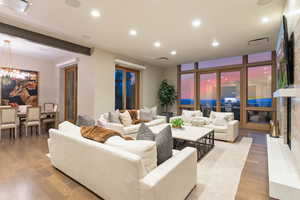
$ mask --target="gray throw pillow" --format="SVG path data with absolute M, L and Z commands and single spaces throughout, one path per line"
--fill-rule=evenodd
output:
M 155 139 L 155 134 L 143 123 L 142 123 L 138 131 L 136 139 L 139 140 L 149 140 L 154 141 Z
M 172 133 L 170 125 L 169 125 L 166 127 L 158 133 L 155 137 L 155 139 L 157 147 L 157 152 L 158 156 L 157 159 L 158 165 L 162 163 L 172 157 L 173 142 Z
M 151 110 L 149 109 L 141 109 L 140 112 L 140 119 L 146 121 L 152 121 L 154 117 L 153 118 L 153 114 Z
M 86 115 L 78 115 L 77 121 L 76 125 L 79 126 L 94 126 L 95 124 L 95 120 L 90 117 Z
M 112 123 L 116 123 L 121 124 L 120 118 L 120 114 L 119 110 L 115 110 L 117 111 L 109 112 L 108 119 L 108 121 Z
M 142 123 L 137 134 L 137 140 L 149 140 L 154 141 L 156 142 L 157 152 L 157 163 L 158 165 L 162 163 L 172 157 L 173 142 L 172 133 L 170 125 L 167 126 L 163 129 L 157 134 L 155 134 L 143 123 Z

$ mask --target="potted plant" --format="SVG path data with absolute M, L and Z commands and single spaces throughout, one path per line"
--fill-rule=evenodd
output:
M 180 118 L 178 118 L 171 121 L 171 123 L 172 127 L 175 128 L 182 128 L 184 124 L 184 121 Z
M 176 93 L 175 89 L 173 85 L 168 84 L 167 80 L 163 80 L 160 85 L 158 95 L 160 103 L 163 109 L 163 111 L 162 115 L 167 116 L 168 122 L 169 120 L 169 118 L 173 116 L 173 114 L 172 112 L 168 112 L 168 108 L 174 104 L 175 104 L 177 96 Z

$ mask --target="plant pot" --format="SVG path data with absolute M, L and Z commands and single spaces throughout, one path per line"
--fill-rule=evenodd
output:
M 173 112 L 162 112 L 161 114 L 162 116 L 166 116 L 167 118 L 167 123 L 169 123 L 169 120 L 172 116 L 173 118 Z
M 172 128 L 181 129 L 183 127 L 181 126 L 172 126 Z

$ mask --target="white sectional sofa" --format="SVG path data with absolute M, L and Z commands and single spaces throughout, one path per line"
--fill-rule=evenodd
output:
M 48 142 L 50 158 L 53 165 L 55 167 L 85 186 L 106 200 L 183 200 L 191 191 L 196 185 L 197 173 L 197 154 L 195 149 L 187 147 L 175 154 L 169 159 L 149 172 L 146 169 L 141 156 L 108 144 L 104 144 L 83 138 L 80 134 L 80 128 L 67 122 L 64 122 L 59 125 L 59 130 L 51 129 Z M 156 149 L 155 141 L 143 141 L 139 140 L 134 142 L 149 142 L 149 144 L 154 143 Z M 126 141 L 128 145 L 132 141 Z
M 113 123 L 109 122 L 108 119 L 109 113 L 103 113 L 105 114 L 101 114 L 99 119 L 96 121 L 97 125 L 120 132 L 120 133 L 126 135 L 136 134 L 140 126 L 140 124 L 127 126 L 121 125 L 123 124 Z M 161 116 L 157 115 L 155 119 L 149 122 L 145 123 L 146 125 L 146 126 L 150 127 L 162 124 L 167 122 L 167 120 L 165 116 Z M 137 114 L 138 119 L 140 119 L 139 115 L 139 111 L 138 109 Z
M 170 121 L 171 121 L 177 118 L 181 118 L 185 121 L 185 125 L 192 125 L 191 121 L 196 118 L 201 119 L 205 121 L 205 123 L 203 127 L 214 129 L 215 133 L 214 132 L 215 139 L 233 142 L 235 141 L 239 134 L 239 122 L 238 120 L 234 120 L 234 114 L 230 112 L 216 112 L 212 111 L 209 118 L 207 117 L 203 117 L 202 113 L 199 109 L 198 111 L 194 111 L 195 113 L 192 119 L 191 119 L 187 121 L 185 117 L 181 116 L 177 116 L 170 119 Z M 216 117 L 223 118 L 228 122 L 222 125 L 215 125 L 213 122 Z

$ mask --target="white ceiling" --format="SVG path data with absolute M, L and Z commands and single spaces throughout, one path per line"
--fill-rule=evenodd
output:
M 7 55 L 9 50 L 8 48 L 10 48 L 13 56 L 12 58 L 13 60 L 14 56 L 20 55 L 51 61 L 55 63 L 68 59 L 73 58 L 76 56 L 75 54 L 59 49 L 42 45 L 16 37 L 8 36 L 10 35 L 2 34 L 0 32 L 0 54 L 3 53 L 6 57 Z M 6 46 L 4 42 L 5 40 L 9 40 L 10 42 L 10 47 Z
M 272 0 L 270 4 L 262 6 L 258 5 L 256 0 L 191 0 L 187 1 L 179 0 L 87 0 L 78 0 L 82 3 L 78 9 L 65 4 L 65 0 L 31 0 L 32 5 L 27 14 L 22 14 L 0 7 L 0 21 L 63 39 L 92 47 L 96 47 L 158 66 L 172 66 L 182 63 L 220 57 L 240 55 L 249 53 L 274 49 L 285 0 Z M 270 37 L 270 43 L 265 45 L 249 47 L 247 41 L 262 37 Z M 89 12 L 93 9 L 99 9 L 102 16 L 96 19 L 91 17 Z M 191 23 L 194 18 L 200 19 L 203 24 L 198 28 L 192 27 Z M 132 27 L 138 31 L 138 37 L 129 36 L 128 32 Z M 220 46 L 215 48 L 210 45 L 214 39 L 219 40 Z M 164 62 L 155 60 L 155 58 L 165 56 L 171 60 Z M 159 48 L 153 47 L 153 42 L 158 40 L 163 45 Z M 270 19 L 269 23 L 263 24 L 260 19 L 266 16 Z M 169 52 L 176 49 L 177 55 L 172 57 Z

